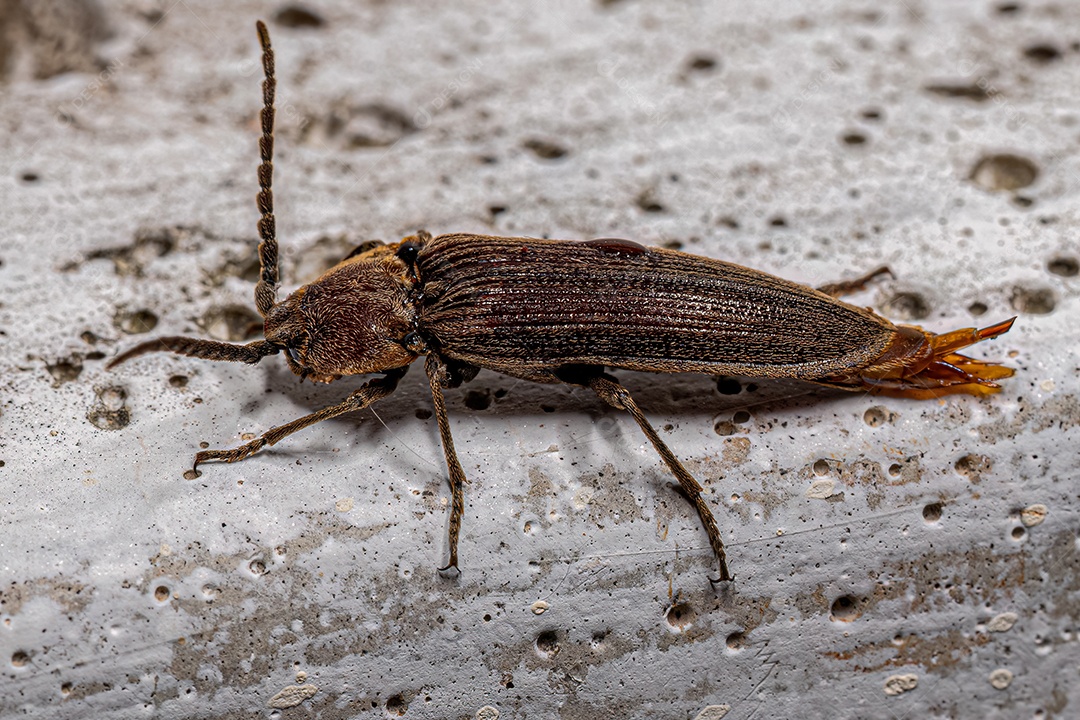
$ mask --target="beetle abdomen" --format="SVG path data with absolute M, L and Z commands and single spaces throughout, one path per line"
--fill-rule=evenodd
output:
M 811 289 L 737 265 L 668 250 L 646 248 L 618 239 L 581 242 L 445 234 L 429 241 L 417 256 L 417 269 L 424 290 L 419 325 L 433 340 L 442 354 L 478 366 L 504 371 L 511 366 L 526 371 L 551 369 L 570 364 L 587 364 L 643 370 L 818 379 L 864 363 L 881 354 L 894 334 L 894 327 L 882 318 Z

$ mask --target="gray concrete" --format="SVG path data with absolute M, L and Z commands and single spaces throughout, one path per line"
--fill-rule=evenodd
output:
M 236 337 L 251 311 L 258 74 L 254 19 L 274 15 L 256 2 L 144 1 L 83 5 L 1 2 L 0 171 L 0 716 L 47 718 L 363 717 L 464 718 L 731 718 L 1066 718 L 1078 715 L 1078 528 L 1080 279 L 1078 275 L 1080 5 L 1061 3 L 738 3 L 550 2 L 538 7 L 431 8 L 429 3 L 318 3 L 322 27 L 271 26 L 279 60 L 280 104 L 276 197 L 287 287 L 310 279 L 358 242 L 425 229 L 575 238 L 621 236 L 739 262 L 811 285 L 889 265 L 895 273 L 854 300 L 939 332 L 1020 315 L 1009 335 L 973 350 L 1018 368 L 998 396 L 921 402 L 829 392 L 793 383 L 766 383 L 724 396 L 711 378 L 621 374 L 668 441 L 708 488 L 738 581 L 717 593 L 703 531 L 633 423 L 581 390 L 538 386 L 486 373 L 447 399 L 469 485 L 458 582 L 436 576 L 446 551 L 446 478 L 422 372 L 373 411 L 323 424 L 237 465 L 207 465 L 197 481 L 182 477 L 200 443 L 222 448 L 343 397 L 357 382 L 299 386 L 278 357 L 251 368 L 154 355 L 106 373 L 104 359 L 154 333 Z

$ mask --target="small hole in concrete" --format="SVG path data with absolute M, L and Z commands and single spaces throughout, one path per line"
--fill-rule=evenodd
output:
M 818 459 L 813 465 L 813 472 L 819 476 L 823 476 L 829 473 L 830 469 L 830 465 L 828 461 L 824 459 Z
M 556 631 L 545 631 L 538 635 L 535 642 L 535 648 L 538 655 L 546 659 L 551 659 L 560 651 L 560 645 Z
M 81 373 L 83 369 L 82 363 L 77 355 L 74 355 L 69 358 L 59 360 L 52 364 L 47 364 L 46 369 L 52 378 L 54 387 L 77 379 Z
M 1010 302 L 1012 307 L 1019 312 L 1031 314 L 1048 314 L 1055 309 L 1056 303 L 1054 293 L 1048 288 L 1032 288 L 1018 287 L 1014 289 Z
M 212 338 L 234 342 L 242 341 L 258 333 L 262 327 L 262 322 L 259 316 L 247 307 L 239 305 L 214 306 L 202 315 L 199 324 Z
M 725 395 L 734 395 L 740 393 L 742 389 L 741 383 L 736 379 L 728 377 L 719 377 L 716 381 L 718 393 Z
M 981 478 L 981 474 L 990 470 L 991 466 L 988 458 L 979 455 L 969 454 L 963 456 L 957 460 L 954 466 L 955 471 L 960 475 L 965 477 L 972 482 L 978 482 Z
M 732 420 L 735 424 L 744 424 L 748 422 L 752 418 L 749 412 L 741 410 L 734 413 Z
M 714 432 L 721 436 L 730 436 L 736 433 L 737 429 L 736 425 L 732 421 L 726 420 L 719 420 L 714 425 Z
M 930 523 L 935 523 L 941 520 L 943 510 L 943 504 L 939 502 L 934 502 L 924 506 L 922 514 L 925 522 Z
M 930 315 L 931 311 L 930 303 L 920 294 L 913 292 L 904 292 L 894 295 L 885 305 L 885 315 L 911 321 L 924 319 Z
M 864 422 L 871 427 L 878 427 L 886 423 L 888 418 L 888 414 L 884 407 L 876 406 L 866 410 L 864 414 Z
M 853 596 L 845 595 L 837 598 L 833 603 L 831 609 L 831 619 L 843 622 L 850 622 L 859 617 L 861 613 L 858 607 L 858 599 Z
M 405 716 L 408 709 L 408 704 L 404 697 L 399 693 L 387 699 L 385 706 L 386 715 L 401 717 Z
M 1022 527 L 1016 527 L 1011 531 L 1011 535 L 1014 540 L 1022 540 L 1026 534 L 1026 530 Z
M 651 191 L 644 191 L 636 199 L 637 206 L 642 210 L 649 213 L 659 213 L 665 211 L 665 206 L 654 198 Z
M 276 23 L 285 27 L 296 28 L 313 28 L 322 27 L 325 23 L 324 19 L 319 15 L 313 11 L 300 5 L 288 5 L 277 12 L 274 18 Z
M 12 665 L 16 667 L 22 667 L 28 664 L 29 660 L 29 655 L 24 651 L 19 650 L 14 652 L 11 658 Z
M 994 191 L 1010 191 L 1026 187 L 1034 183 L 1039 173 L 1038 169 L 1034 162 L 1022 156 L 1007 153 L 984 156 L 975 166 L 969 176 L 972 181 L 983 188 Z
M 687 65 L 690 70 L 699 71 L 707 71 L 716 69 L 718 62 L 714 56 L 702 54 L 698 54 L 691 57 L 688 61 Z
M 419 408 L 415 410 L 415 417 L 420 420 L 427 420 L 431 418 L 433 414 L 432 411 L 426 408 Z
M 465 405 L 470 409 L 480 411 L 485 410 L 491 405 L 492 397 L 489 390 L 469 390 L 466 394 L 464 400 Z
M 842 140 L 844 144 L 856 146 L 857 145 L 862 145 L 866 143 L 868 139 L 866 135 L 860 132 L 854 131 L 850 131 L 842 135 Z
M 117 430 L 127 426 L 130 422 L 130 412 L 125 403 L 126 399 L 126 389 L 116 386 L 100 388 L 95 388 L 98 400 L 91 408 L 87 414 L 87 419 L 96 427 L 103 430 Z
M 1045 64 L 1057 60 L 1061 57 L 1061 52 L 1053 45 L 1046 43 L 1041 43 L 1026 47 L 1023 54 L 1027 58 L 1035 62 Z
M 665 614 L 665 619 L 671 629 L 678 632 L 682 632 L 689 628 L 693 623 L 696 614 L 690 606 L 684 603 L 676 603 L 671 606 Z
M 524 147 L 534 153 L 538 158 L 548 160 L 555 160 L 564 157 L 568 151 L 556 143 L 546 140 L 535 138 L 527 140 L 523 143 Z
M 168 382 L 171 387 L 181 389 L 187 386 L 189 379 L 186 375 L 174 375 L 169 378 Z
M 1080 271 L 1080 263 L 1077 258 L 1060 256 L 1053 259 L 1048 262 L 1047 268 L 1050 273 L 1065 277 L 1072 277 L 1077 276 Z
M 170 589 L 164 585 L 158 585 L 154 591 L 154 597 L 157 602 L 162 603 L 166 602 L 170 599 L 171 593 Z
M 987 100 L 995 94 L 987 86 L 976 83 L 946 82 L 925 85 L 923 89 L 932 94 L 948 98 L 962 98 L 979 102 Z
M 896 477 L 901 475 L 903 468 L 900 464 L 894 463 L 889 466 L 888 470 L 889 476 Z
M 729 649 L 735 651 L 743 649 L 746 645 L 746 637 L 743 632 L 737 631 L 728 635 L 726 639 L 726 644 Z
M 977 317 L 983 315 L 988 311 L 988 307 L 985 303 L 979 302 L 974 302 L 967 308 L 970 314 Z
M 158 323 L 158 316 L 150 310 L 144 309 L 133 311 L 125 311 L 117 313 L 114 317 L 114 324 L 118 329 L 127 334 L 140 334 L 149 332 L 155 328 Z
M 201 476 L 201 472 L 196 470 L 188 469 L 183 474 L 183 478 L 186 480 L 195 480 Z

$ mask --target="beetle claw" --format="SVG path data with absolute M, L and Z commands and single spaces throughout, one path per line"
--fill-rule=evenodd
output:
M 455 562 L 443 567 L 437 569 L 440 576 L 449 579 L 455 580 L 459 578 L 461 574 L 461 572 L 456 562 Z

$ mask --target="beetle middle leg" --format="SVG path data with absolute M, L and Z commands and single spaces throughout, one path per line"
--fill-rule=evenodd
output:
M 720 574 L 719 581 L 729 581 L 733 579 L 728 570 L 725 550 L 721 535 L 711 510 L 702 495 L 703 488 L 687 470 L 663 441 L 631 397 L 630 392 L 613 377 L 604 373 L 599 368 L 591 372 L 589 368 L 582 368 L 587 373 L 582 377 L 565 379 L 570 382 L 587 385 L 605 402 L 618 409 L 623 409 L 630 413 L 659 455 L 679 482 L 685 494 L 694 506 L 707 534 L 711 547 L 719 565 Z
M 197 470 L 198 464 L 210 460 L 218 460 L 230 463 L 242 460 L 254 454 L 267 445 L 273 445 L 285 437 L 316 423 L 347 413 L 363 409 L 394 392 L 399 380 L 405 373 L 407 368 L 400 368 L 386 373 L 384 377 L 371 380 L 351 394 L 342 402 L 322 409 L 281 426 L 275 427 L 254 440 L 236 448 L 228 450 L 209 450 L 197 452 L 192 470 Z
M 443 360 L 434 353 L 429 353 L 426 358 L 425 367 L 429 380 L 435 412 L 449 475 L 449 481 L 452 494 L 448 534 L 449 546 L 449 557 L 447 565 L 439 569 L 440 573 L 458 571 L 457 549 L 464 507 L 464 485 L 467 479 L 457 456 L 449 424 L 444 395 L 442 391 L 443 387 L 457 384 L 453 371 Z

